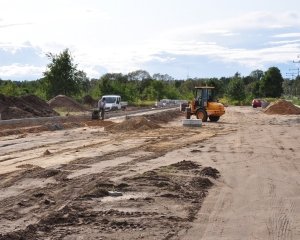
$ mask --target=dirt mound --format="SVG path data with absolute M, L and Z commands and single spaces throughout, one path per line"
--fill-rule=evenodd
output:
M 206 167 L 200 171 L 201 175 L 207 176 L 211 177 L 215 179 L 219 177 L 219 171 L 217 169 L 210 167 Z
M 67 110 L 65 111 L 75 112 L 88 111 L 90 110 L 73 99 L 64 95 L 59 95 L 55 97 L 48 101 L 48 104 L 53 108 L 61 108 Z
M 300 108 L 292 104 L 292 102 L 280 99 L 270 104 L 263 112 L 270 115 L 274 114 L 289 115 L 295 115 L 300 114 Z
M 178 110 L 169 110 L 171 111 L 166 111 L 153 114 L 145 115 L 144 115 L 145 117 L 153 122 L 158 123 L 165 123 L 174 120 L 176 118 L 184 115 L 184 112 L 182 112 Z
M 161 127 L 157 124 L 148 120 L 145 117 L 141 116 L 137 116 L 139 117 L 135 117 L 117 124 L 112 124 L 108 126 L 105 127 L 106 132 L 107 131 L 111 131 L 115 132 L 120 131 L 132 131 L 134 130 L 141 131 L 143 130 L 156 129 Z
M 47 102 L 33 94 L 25 95 L 20 97 L 10 96 L 6 96 L 0 93 L 0 111 L 2 120 L 15 119 L 29 118 L 38 117 L 43 117 L 58 116 L 60 115 L 50 107 Z
M 94 108 L 96 108 L 98 105 L 98 100 L 93 99 L 90 95 L 85 95 L 83 98 L 83 100 L 84 104 L 88 105 Z
M 199 164 L 195 163 L 191 161 L 187 161 L 183 160 L 184 161 L 181 161 L 177 163 L 170 165 L 173 166 L 180 170 L 186 170 L 195 169 L 199 168 Z

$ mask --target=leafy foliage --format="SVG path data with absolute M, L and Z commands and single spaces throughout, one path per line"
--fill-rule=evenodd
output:
M 17 84 L 11 81 L 9 81 L 2 89 L 2 93 L 5 95 L 9 95 L 14 96 L 19 95 L 19 90 L 18 92 Z
M 263 96 L 268 97 L 280 97 L 283 92 L 283 86 L 282 88 L 283 80 L 283 79 L 279 69 L 276 67 L 271 67 L 262 78 L 260 85 L 260 89 Z
M 163 81 L 153 81 L 152 83 L 151 81 L 150 91 L 151 95 L 150 93 L 150 99 L 148 100 L 155 100 L 159 101 L 164 97 L 165 93 L 165 86 Z
M 233 77 L 235 78 L 232 78 L 228 85 L 228 88 L 227 93 L 229 97 L 232 101 L 236 101 L 240 102 L 244 100 L 245 100 L 246 96 L 245 90 L 245 86 L 242 80 L 242 79 L 237 76 Z
M 255 81 L 260 81 L 263 76 L 264 76 L 264 72 L 261 70 L 255 70 L 254 72 L 253 70 L 250 74 L 250 78 L 251 76 L 254 80 Z
M 69 96 L 75 95 L 80 93 L 82 87 L 83 77 L 86 75 L 81 71 L 77 70 L 77 64 L 73 64 L 73 59 L 68 49 L 65 49 L 61 54 L 55 55 L 51 53 L 46 54 L 51 61 L 51 63 L 47 65 L 47 69 L 44 73 L 44 80 L 46 93 L 48 98 L 50 98 L 60 94 L 63 94 Z

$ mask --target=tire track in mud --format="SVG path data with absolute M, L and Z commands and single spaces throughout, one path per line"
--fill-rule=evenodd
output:
M 294 224 L 299 222 L 295 214 L 295 210 L 299 211 L 299 190 L 283 190 L 295 181 L 293 176 L 298 176 L 299 172 L 292 159 L 286 156 L 286 150 L 292 151 L 297 149 L 293 142 L 292 147 L 287 144 L 293 136 L 289 136 L 283 139 L 278 138 L 278 135 L 274 135 L 272 127 L 267 124 L 267 120 L 254 128 L 244 131 L 248 122 L 255 119 L 242 119 L 236 124 L 237 128 L 234 141 L 229 137 L 232 142 L 228 141 L 228 151 L 224 148 L 218 150 L 224 155 L 216 158 L 216 154 L 211 154 L 211 159 L 220 167 L 216 167 L 226 179 L 225 185 L 221 188 L 219 197 L 215 204 L 209 219 L 209 223 L 202 239 L 240 239 L 241 236 L 251 236 L 258 239 L 263 236 L 267 239 L 299 239 L 299 233 Z M 246 206 L 240 205 L 241 209 L 248 209 L 248 214 L 241 215 L 238 208 L 231 210 L 238 214 L 238 221 L 236 222 L 232 219 L 226 219 L 226 211 L 230 211 L 230 205 L 228 210 L 220 207 L 228 201 L 228 197 L 232 199 L 233 206 L 237 207 L 235 199 L 240 199 L 233 196 L 239 193 L 239 188 L 244 188 L 249 191 L 242 198 Z M 247 176 L 244 180 L 239 177 L 239 171 L 245 171 L 246 166 Z M 242 163 L 239 158 L 242 154 L 246 154 L 250 157 Z M 268 145 L 274 147 L 265 148 L 264 143 L 261 139 L 268 141 Z M 230 169 L 226 168 L 226 173 L 221 168 L 230 165 Z M 259 115 L 254 118 L 260 120 Z M 281 131 L 280 136 L 285 135 Z M 268 156 L 265 152 L 271 153 Z M 260 202 L 259 206 L 255 202 Z M 261 133 L 263 136 L 260 140 Z
M 295 202 L 293 198 L 287 198 L 277 194 L 281 189 L 276 187 L 272 182 L 268 185 L 270 190 L 269 195 L 271 198 L 270 202 L 270 206 L 272 209 L 272 213 L 268 221 L 268 229 L 270 229 L 270 237 L 275 240 L 298 239 L 298 237 L 294 237 L 299 234 L 297 233 L 297 229 L 294 225 L 296 218 L 294 211 L 295 206 L 299 207 L 299 201 Z M 272 156 L 273 159 L 282 158 L 283 160 L 278 163 L 285 172 L 283 175 L 279 175 L 274 170 L 274 177 L 270 179 L 281 183 L 289 184 L 289 179 L 286 179 L 285 175 L 290 175 L 295 171 L 299 174 L 298 170 L 293 163 L 292 160 L 285 156 L 285 148 L 284 144 L 283 139 L 276 139 L 272 131 L 269 130 L 270 139 L 273 139 L 274 145 L 276 147 Z M 292 136 L 287 136 L 289 137 L 285 140 L 289 140 Z M 284 136 L 284 131 L 279 134 Z M 298 192 L 299 195 L 299 189 Z
M 281 195 L 277 195 L 278 191 L 282 191 L 275 186 L 274 181 L 278 182 L 276 175 L 279 174 L 276 170 L 278 165 L 285 161 L 285 155 L 281 143 L 277 136 L 274 135 L 272 129 L 268 125 L 262 128 L 258 127 L 257 132 L 263 131 L 264 137 L 264 141 L 268 141 L 268 143 L 274 146 L 271 151 L 269 150 L 270 155 L 265 154 L 263 149 L 264 145 L 262 141 L 258 139 L 254 145 L 250 138 L 248 139 L 252 146 L 259 149 L 258 154 L 254 160 L 254 164 L 252 164 L 252 175 L 256 177 L 251 179 L 252 185 L 259 202 L 261 202 L 259 209 L 265 214 L 257 214 L 254 218 L 256 222 L 263 224 L 263 220 L 265 221 L 266 229 L 261 231 L 265 232 L 273 239 L 291 239 L 291 227 L 293 216 L 285 213 L 280 214 L 283 204 L 288 209 L 291 207 L 282 203 L 282 199 Z M 262 236 L 262 233 L 257 231 L 256 229 L 252 229 L 251 236 Z M 267 216 L 271 216 L 269 220 Z M 255 201 L 255 198 L 251 199 Z
M 216 163 L 211 165 L 214 166 L 220 171 L 222 176 L 221 180 L 226 180 L 221 182 L 220 183 L 220 194 L 209 218 L 210 219 L 202 239 L 240 239 L 241 236 L 257 235 L 255 231 L 251 234 L 251 229 L 245 223 L 253 220 L 255 216 L 248 215 L 242 216 L 241 211 L 245 208 L 251 208 L 251 199 L 247 195 L 253 193 L 258 195 L 265 190 L 262 190 L 264 186 L 257 187 L 255 182 L 257 182 L 255 175 L 257 170 L 256 168 L 260 169 L 261 163 L 258 162 L 262 155 L 262 154 L 254 149 L 258 146 L 253 145 L 253 136 L 255 136 L 255 131 L 252 132 L 248 127 L 254 119 L 244 114 L 239 114 L 238 117 L 235 113 L 232 115 L 228 115 L 230 122 L 235 124 L 234 129 L 236 132 L 226 137 L 226 143 L 220 148 L 218 148 L 218 153 L 213 153 L 209 155 L 205 155 L 205 158 L 210 158 Z M 227 212 L 236 212 L 237 216 L 231 219 Z M 241 172 L 247 172 L 245 180 L 240 177 L 244 174 Z M 218 146 L 215 138 L 211 144 L 215 144 Z M 249 192 L 244 192 L 243 188 L 249 189 Z M 255 116 L 256 121 L 260 116 Z M 248 156 L 246 160 L 245 156 Z
M 213 209 L 208 218 L 208 222 L 204 232 L 201 239 L 219 239 L 226 238 L 228 229 L 227 223 L 229 219 L 228 220 L 224 214 L 223 215 L 224 209 L 230 209 L 233 198 L 233 190 L 236 180 L 237 182 L 235 171 L 236 173 L 236 165 L 235 161 L 239 161 L 237 156 L 239 153 L 239 148 L 236 146 L 240 146 L 244 140 L 241 134 L 241 123 L 240 116 L 243 116 L 243 114 L 236 113 L 238 114 L 229 114 L 225 117 L 231 118 L 230 123 L 235 125 L 230 130 L 231 134 L 226 136 L 230 136 L 234 135 L 233 139 L 232 136 L 229 141 L 227 140 L 226 144 L 220 148 L 217 143 L 218 142 L 217 138 L 211 139 L 206 142 L 207 147 L 203 150 L 205 151 L 203 158 L 207 158 L 212 160 L 215 164 L 221 173 L 222 176 L 223 174 L 222 168 L 219 167 L 224 164 L 232 166 L 230 170 L 231 173 L 226 174 L 231 177 L 225 183 L 223 179 L 220 185 L 223 185 L 218 193 L 217 201 L 215 201 Z M 182 239 L 193 239 L 190 235 L 189 237 L 185 237 Z M 238 159 L 233 161 L 228 159 Z
M 211 136 L 215 133 L 203 135 L 203 134 L 193 130 L 179 129 L 174 130 L 174 128 L 163 128 L 152 132 L 149 136 L 145 137 L 142 133 L 126 133 L 108 134 L 104 132 L 101 137 L 101 141 L 92 142 L 85 138 L 73 139 L 45 144 L 35 146 L 20 150 L 16 152 L 14 151 L 10 152 L 11 154 L 7 153 L 4 158 L 0 162 L 7 164 L 17 165 L 26 163 L 39 158 L 43 159 L 48 157 L 43 155 L 46 150 L 50 149 L 51 153 L 51 158 L 63 155 L 78 153 L 80 156 L 91 149 L 98 149 L 99 152 L 93 152 L 97 155 L 102 155 L 111 150 L 113 145 L 117 146 L 115 152 L 122 151 L 130 149 L 134 151 L 138 149 L 153 152 L 173 149 L 196 142 L 203 138 Z M 184 141 L 185 134 L 189 134 L 190 138 Z M 127 139 L 131 139 L 130 145 L 126 144 Z M 51 151 L 51 149 L 56 149 L 55 151 Z M 20 161 L 16 161 L 19 157 Z M 7 161 L 12 163 L 4 163 Z M 134 139 L 138 140 L 135 143 Z

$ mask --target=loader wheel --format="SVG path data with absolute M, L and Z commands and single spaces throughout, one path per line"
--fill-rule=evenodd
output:
M 206 111 L 202 109 L 198 109 L 196 113 L 196 115 L 197 119 L 201 119 L 203 121 L 201 122 L 206 122 L 207 120 L 207 116 Z
M 210 116 L 209 118 L 211 122 L 217 122 L 220 118 L 220 116 Z

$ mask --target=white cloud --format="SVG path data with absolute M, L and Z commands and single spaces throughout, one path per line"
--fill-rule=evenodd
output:
M 42 77 L 42 72 L 46 70 L 45 67 L 38 67 L 30 65 L 21 65 L 17 63 L 16 63 L 9 66 L 0 66 L 0 76 L 9 78 L 11 76 L 27 76 L 39 78 Z
M 271 36 L 271 37 L 278 38 L 287 38 L 296 37 L 300 37 L 300 32 L 298 33 L 291 33 L 279 34 Z
M 292 27 L 292 25 L 281 25 L 277 24 L 279 25 L 271 25 L 266 28 L 275 29 L 280 29 Z
M 300 40 L 288 40 L 284 41 L 271 41 L 267 42 L 267 44 L 274 45 L 281 45 L 285 44 L 296 43 L 300 42 Z
M 259 12 L 251 12 L 239 15 L 235 17 L 215 20 L 207 22 L 201 22 L 193 25 L 187 26 L 180 28 L 174 28 L 162 34 L 162 38 L 173 39 L 186 39 L 191 38 L 196 39 L 204 36 L 207 34 L 213 34 L 227 36 L 233 36 L 240 35 L 240 31 L 247 32 L 255 30 L 255 31 L 267 29 L 279 29 L 286 28 L 289 26 L 300 27 L 300 21 L 299 17 L 297 13 L 277 13 L 265 11 Z
M 228 30 L 224 30 L 216 29 L 214 30 L 205 30 L 201 31 L 204 33 L 211 34 L 226 34 L 230 32 Z
M 9 23 L 11 24 L 7 23 L 9 24 L 0 24 L 0 28 L 5 28 L 19 26 L 25 25 L 29 25 L 32 23 Z

